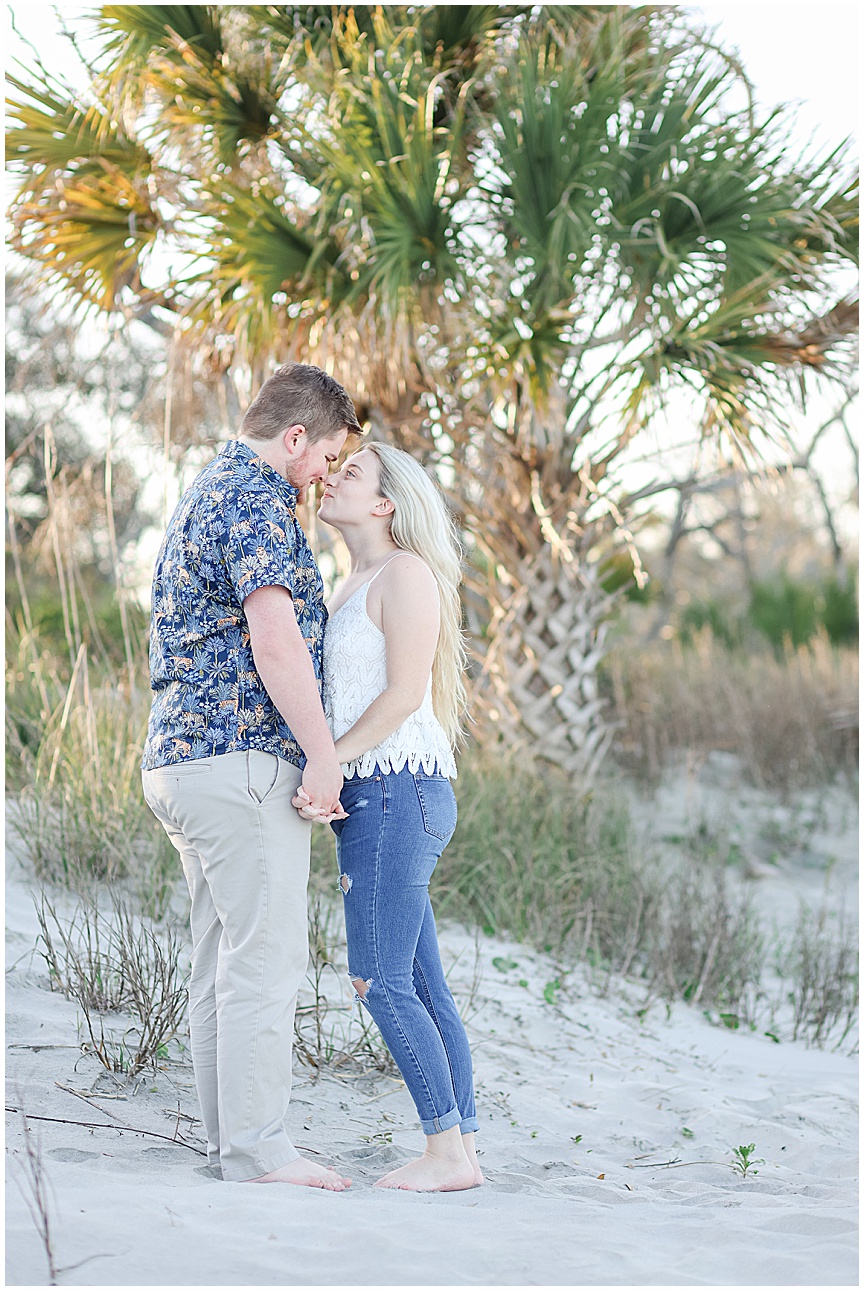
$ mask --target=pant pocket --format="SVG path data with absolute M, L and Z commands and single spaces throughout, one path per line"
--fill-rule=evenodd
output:
M 277 755 L 257 750 L 250 750 L 246 752 L 247 793 L 257 805 L 263 804 L 276 785 L 279 776 L 280 760 Z
M 428 777 L 415 774 L 413 777 L 420 805 L 425 832 L 440 840 L 449 840 L 455 829 L 457 817 L 457 807 L 454 793 L 448 780 L 443 777 Z
M 152 811 L 167 810 L 171 803 L 175 802 L 182 785 L 189 783 L 206 783 L 213 771 L 213 758 L 207 758 L 142 770 L 142 790 L 145 801 Z

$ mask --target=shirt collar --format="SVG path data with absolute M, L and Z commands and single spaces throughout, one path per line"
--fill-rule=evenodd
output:
M 238 460 L 259 471 L 261 475 L 286 503 L 294 514 L 296 510 L 297 500 L 299 491 L 286 480 L 248 445 L 236 439 L 227 442 L 222 448 L 219 455 Z

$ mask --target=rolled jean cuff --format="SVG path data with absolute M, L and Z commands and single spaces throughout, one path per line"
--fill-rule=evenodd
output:
M 421 1120 L 421 1126 L 425 1135 L 429 1136 L 441 1133 L 460 1124 L 462 1120 L 461 1114 L 457 1108 L 455 1108 L 441 1117 L 436 1117 L 431 1120 Z
M 479 1131 L 479 1122 L 477 1116 L 472 1116 L 461 1121 L 460 1126 L 460 1130 L 462 1134 L 465 1134 Z

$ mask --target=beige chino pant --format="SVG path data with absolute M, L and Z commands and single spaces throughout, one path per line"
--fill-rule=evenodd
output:
M 268 752 L 235 752 L 142 772 L 144 797 L 179 853 L 191 898 L 192 966 L 190 986 L 190 1028 L 193 1063 L 211 1165 L 221 1167 L 223 1180 L 242 1181 L 268 1173 L 298 1157 L 283 1124 L 290 1098 L 293 1027 L 297 993 L 306 969 L 308 955 L 306 905 L 311 827 L 290 804 L 303 775 L 298 768 Z

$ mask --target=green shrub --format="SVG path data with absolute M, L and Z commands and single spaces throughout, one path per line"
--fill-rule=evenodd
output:
M 728 606 L 717 600 L 691 601 L 681 613 L 678 622 L 678 637 L 686 645 L 693 645 L 697 634 L 708 627 L 716 641 L 730 650 L 737 648 L 742 645 L 742 626 L 740 618 L 733 616 Z
M 777 649 L 782 649 L 789 643 L 796 648 L 809 642 L 817 631 L 816 591 L 811 584 L 793 581 L 786 573 L 775 581 L 753 581 L 750 590 L 750 601 L 747 612 L 749 620 L 768 640 Z
M 821 600 L 817 602 L 817 609 L 832 644 L 857 644 L 859 628 L 859 614 L 856 585 L 854 576 L 850 571 L 842 582 L 836 577 L 832 577 L 823 582 Z

